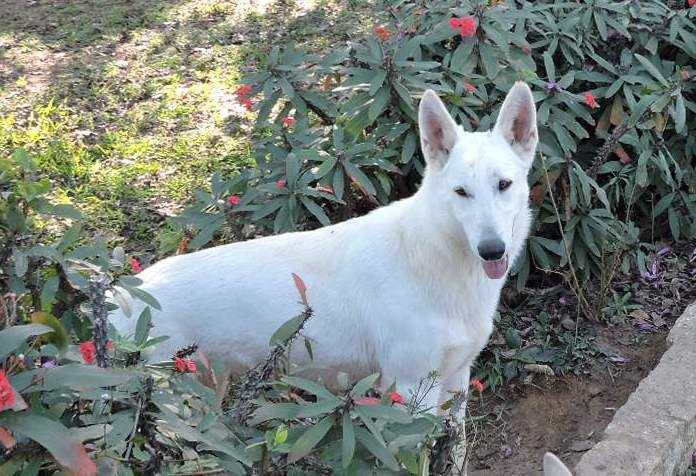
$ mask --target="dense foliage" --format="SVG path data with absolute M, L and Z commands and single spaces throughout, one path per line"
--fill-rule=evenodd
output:
M 657 243 L 696 236 L 695 95 L 696 9 L 685 2 L 636 1 L 458 2 L 396 1 L 388 9 L 391 19 L 364 42 L 338 45 L 326 56 L 290 47 L 273 47 L 260 71 L 248 76 L 236 94 L 238 102 L 256 113 L 254 136 L 257 167 L 227 180 L 215 175 L 209 192 L 201 192 L 163 237 L 163 244 L 181 250 L 202 248 L 227 228 L 236 232 L 251 224 L 276 232 L 325 225 L 414 192 L 423 172 L 416 121 L 417 99 L 427 87 L 437 91 L 466 130 L 485 130 L 491 127 L 502 99 L 514 80 L 523 79 L 533 86 L 541 130 L 540 154 L 530 175 L 536 227 L 516 271 L 518 287 L 540 276 L 542 271 L 560 270 L 580 294 L 581 282 L 594 276 L 604 283 L 616 272 L 646 271 L 646 257 Z M 0 474 L 36 474 L 65 468 L 77 474 L 114 474 L 192 474 L 223 469 L 233 474 L 302 472 L 361 474 L 374 470 L 415 474 L 443 471 L 456 430 L 445 420 L 422 413 L 416 397 L 372 390 L 376 375 L 355 383 L 340 375 L 335 391 L 296 376 L 286 359 L 288 346 L 301 344 L 301 328 L 311 316 L 311 303 L 272 337 L 267 360 L 229 386 L 203 352 L 183 348 L 167 362 L 145 364 L 140 354 L 167 337 L 151 330 L 149 307 L 139 317 L 135 336 L 119 336 L 106 326 L 106 310 L 118 305 L 128 313 L 130 299 L 139 299 L 156 309 L 159 303 L 138 288 L 139 280 L 129 275 L 140 264 L 83 233 L 78 210 L 56 201 L 29 153 L 19 150 L 0 160 L 0 396 Z M 519 335 L 506 333 L 511 348 L 519 347 Z M 539 363 L 546 349 L 538 348 L 531 361 Z M 303 286 L 300 278 L 295 281 L 303 300 Z M 548 331 L 541 320 L 540 335 Z

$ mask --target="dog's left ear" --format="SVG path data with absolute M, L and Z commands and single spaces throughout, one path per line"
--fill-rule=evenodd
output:
M 517 154 L 530 166 L 533 160 L 538 140 L 538 134 L 536 120 L 536 111 L 531 90 L 525 82 L 517 81 L 507 95 L 504 101 L 493 131 L 503 136 Z

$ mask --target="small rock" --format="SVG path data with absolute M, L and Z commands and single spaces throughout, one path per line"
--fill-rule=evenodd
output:
M 576 440 L 571 444 L 570 449 L 575 452 L 582 452 L 590 450 L 594 445 L 594 443 L 590 440 Z

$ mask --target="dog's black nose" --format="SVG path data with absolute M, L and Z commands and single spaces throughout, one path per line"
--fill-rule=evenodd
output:
M 497 238 L 492 239 L 487 239 L 482 241 L 478 246 L 478 252 L 480 256 L 483 260 L 490 261 L 495 261 L 500 259 L 504 256 L 505 252 L 505 245 L 503 241 Z

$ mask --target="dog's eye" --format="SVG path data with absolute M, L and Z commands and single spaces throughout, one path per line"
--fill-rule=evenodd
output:
M 499 181 L 498 186 L 499 191 L 504 191 L 509 188 L 512 183 L 510 180 L 509 180 L 504 179 Z
M 463 188 L 462 187 L 458 187 L 454 189 L 455 193 L 462 197 L 466 197 L 466 198 L 470 197 L 469 193 Z

